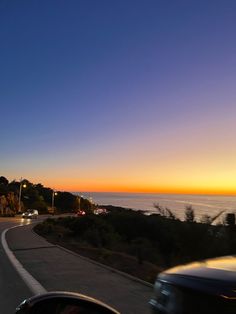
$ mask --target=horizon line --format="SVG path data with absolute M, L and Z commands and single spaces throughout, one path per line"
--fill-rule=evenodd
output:
M 205 195 L 226 196 L 236 196 L 236 192 L 170 192 L 163 192 L 143 191 L 91 191 L 74 191 L 76 190 L 71 191 L 69 190 L 70 193 L 81 193 L 79 194 L 88 193 L 106 193 L 133 194 L 162 194 L 171 195 L 169 194 L 176 195 Z M 59 192 L 59 189 L 58 190 Z

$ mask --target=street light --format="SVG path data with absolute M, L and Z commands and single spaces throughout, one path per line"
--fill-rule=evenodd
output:
M 78 202 L 79 208 L 78 208 L 80 212 L 81 206 L 81 198 L 83 198 L 83 195 L 77 195 Z
M 91 212 L 92 211 L 93 205 L 93 201 L 91 196 L 90 195 L 89 200 L 91 208 Z
M 57 194 L 58 193 L 53 190 L 52 191 L 52 214 L 54 214 L 54 198 Z
M 21 199 L 22 191 L 22 187 L 25 188 L 26 188 L 27 185 L 25 184 L 23 184 L 22 179 L 21 177 L 20 181 L 19 196 L 19 200 L 18 209 L 20 213 L 21 211 Z
M 79 209 L 80 212 L 80 203 L 81 199 L 79 195 L 78 197 Z

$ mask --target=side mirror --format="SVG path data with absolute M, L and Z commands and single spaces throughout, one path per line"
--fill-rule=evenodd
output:
M 95 299 L 86 296 L 81 294 L 70 292 L 60 292 L 50 292 L 45 294 L 37 295 L 23 301 L 16 309 L 16 314 L 119 314 L 119 312 L 105 304 Z

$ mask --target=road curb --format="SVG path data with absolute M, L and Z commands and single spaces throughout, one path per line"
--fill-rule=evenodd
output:
M 106 265 L 100 263 L 87 257 L 81 255 L 66 248 L 57 244 L 52 243 L 58 248 L 63 250 L 88 262 L 92 263 L 96 265 L 112 272 L 115 273 L 122 275 L 122 276 L 137 282 L 142 284 L 148 287 L 153 288 L 153 284 L 150 283 L 136 277 L 128 274 L 116 269 Z M 31 230 L 35 235 L 43 239 L 47 242 L 51 244 L 52 244 L 43 237 L 37 234 L 33 229 L 33 227 L 32 226 Z
M 142 284 L 151 288 L 154 286 L 152 284 L 147 282 L 143 280 L 128 274 L 121 271 L 113 268 L 109 266 L 102 264 L 94 260 L 88 258 L 84 256 L 79 255 L 79 254 L 68 249 L 59 245 L 55 244 L 55 246 L 56 246 L 71 254 L 79 257 L 84 260 L 89 262 L 106 269 L 114 273 L 117 273 L 125 277 Z

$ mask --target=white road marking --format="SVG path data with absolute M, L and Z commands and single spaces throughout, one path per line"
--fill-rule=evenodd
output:
M 46 293 L 47 291 L 33 276 L 29 273 L 17 259 L 9 247 L 6 240 L 6 234 L 8 230 L 21 226 L 15 226 L 10 228 L 6 229 L 2 232 L 1 239 L 2 245 L 5 251 L 5 252 L 13 266 L 19 274 L 30 290 L 34 295 L 39 294 Z

